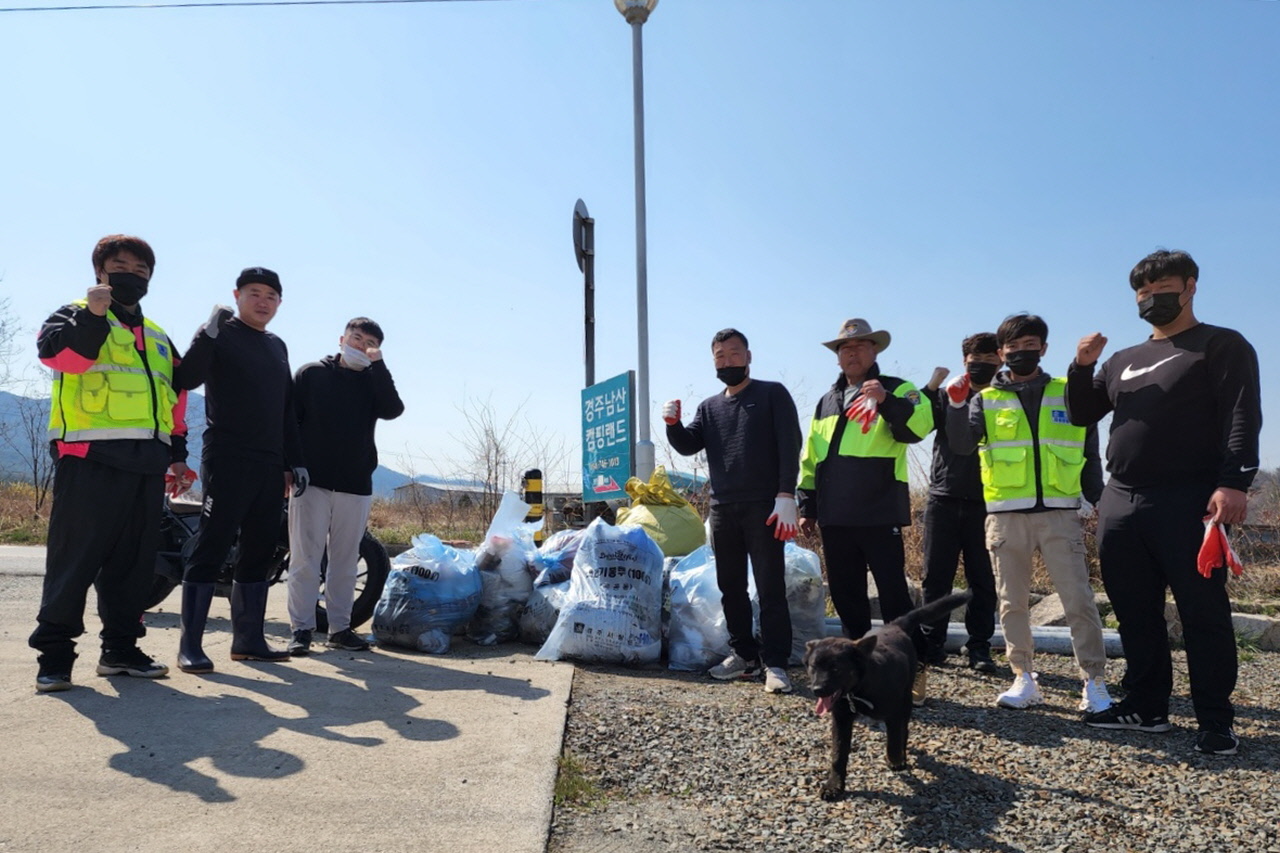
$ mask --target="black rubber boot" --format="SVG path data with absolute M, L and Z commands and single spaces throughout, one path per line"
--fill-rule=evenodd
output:
M 213 583 L 203 583 L 183 582 L 182 587 L 181 632 L 177 662 L 179 670 L 189 673 L 208 673 L 214 671 L 214 664 L 202 650 L 202 639 L 215 586 Z
M 230 655 L 233 660 L 290 661 L 292 655 L 286 650 L 276 650 L 267 645 L 264 635 L 265 612 L 269 583 L 264 581 L 253 583 L 233 582 L 230 600 L 233 635 Z

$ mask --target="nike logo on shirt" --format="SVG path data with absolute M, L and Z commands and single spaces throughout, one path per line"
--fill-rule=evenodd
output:
M 1123 382 L 1151 372 L 1166 363 L 1180 356 L 1183 353 L 1177 353 L 1147 367 L 1134 369 L 1131 364 L 1122 371 L 1120 378 Z
M 1242 474 L 1258 470 L 1259 466 L 1245 467 L 1247 466 L 1241 466 L 1240 470 Z

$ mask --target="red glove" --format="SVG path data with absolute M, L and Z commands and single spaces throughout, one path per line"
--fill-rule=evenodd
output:
M 945 389 L 952 406 L 959 408 L 965 405 L 968 399 L 971 388 L 971 380 L 967 372 L 961 374 L 945 386 Z
M 174 498 L 184 493 L 190 489 L 198 477 L 195 471 L 187 468 L 180 477 L 175 475 L 171 470 L 166 472 L 164 476 L 165 490 L 169 497 Z
M 1228 567 L 1236 577 L 1243 573 L 1243 566 L 1231 546 L 1221 525 L 1205 519 L 1205 534 L 1197 559 L 1197 571 L 1205 578 L 1211 577 L 1213 571 L 1220 567 Z
M 850 420 L 860 424 L 862 433 L 865 434 L 869 432 L 878 414 L 878 406 L 875 400 L 865 395 L 861 395 L 850 405 L 845 414 Z
M 663 412 L 662 414 L 664 422 L 669 425 L 674 425 L 680 422 L 681 416 L 681 404 L 680 400 L 673 400 L 665 403 L 663 407 Z

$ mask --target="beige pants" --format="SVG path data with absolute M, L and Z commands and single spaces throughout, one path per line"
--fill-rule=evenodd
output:
M 1102 624 L 1089 581 L 1085 546 L 1081 525 L 1075 510 L 1049 510 L 1035 513 L 1003 512 L 989 513 L 985 521 L 986 543 L 996 575 L 1000 620 L 1006 644 L 1006 654 L 1014 672 L 1031 672 L 1034 647 L 1029 614 L 1029 603 L 1033 554 L 1038 549 L 1048 570 L 1052 583 L 1062 602 L 1070 632 L 1075 659 L 1084 678 L 1104 676 L 1106 660 L 1102 634 Z

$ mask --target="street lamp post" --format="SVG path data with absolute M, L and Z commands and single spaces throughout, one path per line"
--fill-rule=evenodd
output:
M 642 27 L 659 0 L 614 0 L 615 6 L 632 27 L 634 140 L 635 160 L 635 204 L 638 350 L 636 415 L 638 428 L 638 440 L 636 444 L 636 476 L 647 482 L 655 467 L 654 446 L 650 437 L 650 416 L 646 223 L 644 138 L 644 119 Z

